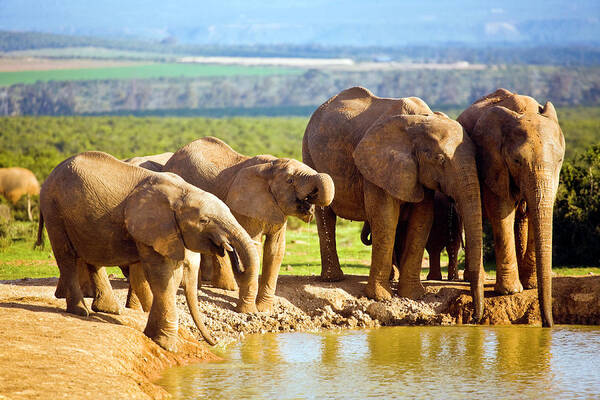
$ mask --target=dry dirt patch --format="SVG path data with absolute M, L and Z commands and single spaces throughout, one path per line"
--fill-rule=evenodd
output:
M 143 63 L 130 61 L 98 60 L 84 59 L 51 59 L 28 57 L 21 58 L 5 57 L 0 57 L 0 72 L 36 71 L 41 71 L 61 69 L 74 69 L 95 68 L 118 67 L 139 65 L 144 64 L 148 64 L 148 62 Z
M 199 337 L 189 315 L 182 290 L 177 296 L 181 322 L 179 352 L 174 354 L 163 350 L 142 334 L 147 314 L 126 309 L 119 316 L 96 313 L 85 319 L 64 313 L 65 301 L 53 298 L 57 278 L 0 281 L 0 394 L 12 399 L 68 398 L 73 399 L 104 398 L 165 398 L 169 394 L 151 382 L 167 367 L 216 358 L 204 344 L 195 340 Z M 419 301 L 397 298 L 384 302 L 375 302 L 362 296 L 366 276 L 347 276 L 344 281 L 335 283 L 318 282 L 317 277 L 279 276 L 274 312 L 246 315 L 233 312 L 237 293 L 205 286 L 199 293 L 200 303 L 207 325 L 222 345 L 242 338 L 245 334 L 267 332 L 313 331 L 394 325 L 432 324 L 439 325 L 468 322 L 472 311 L 468 284 L 461 282 L 424 282 L 428 293 Z M 600 324 L 600 276 L 575 277 L 559 277 L 553 279 L 554 317 L 556 323 L 577 323 Z M 497 296 L 493 294 L 493 280 L 486 283 L 486 308 L 483 324 L 540 323 L 536 290 L 529 290 L 514 296 Z M 112 283 L 119 301 L 124 304 L 127 285 L 124 279 L 113 279 Z

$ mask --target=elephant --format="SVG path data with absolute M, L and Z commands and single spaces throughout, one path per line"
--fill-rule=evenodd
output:
M 134 157 L 127 159 L 123 160 L 123 162 L 157 172 L 161 172 L 164 165 L 170 159 L 173 154 L 172 152 L 166 152 L 164 153 L 147 156 L 142 156 Z
M 551 278 L 552 258 L 552 224 L 553 206 L 559 183 L 559 176 L 565 152 L 565 141 L 554 106 L 548 101 L 543 107 L 531 97 L 517 94 L 504 89 L 500 89 L 476 101 L 459 115 L 458 120 L 476 145 L 478 169 L 481 177 L 482 197 L 484 213 L 492 225 L 497 270 L 495 289 L 500 295 L 520 292 L 525 288 L 537 288 L 543 327 L 553 326 Z M 517 256 L 516 247 L 520 250 Z
M 205 137 L 189 143 L 177 151 L 164 166 L 163 171 L 174 172 L 190 183 L 217 196 L 228 205 L 239 222 L 254 240 L 260 244 L 262 236 L 265 235 L 262 269 L 256 306 L 259 311 L 269 313 L 272 309 L 278 274 L 285 250 L 285 235 L 288 216 L 295 216 L 306 222 L 312 220 L 315 206 L 327 206 L 334 197 L 334 187 L 332 179 L 327 174 L 319 173 L 296 160 L 265 155 L 250 157 L 238 153 L 221 140 L 213 137 Z M 213 266 L 218 267 L 219 262 L 215 262 Z M 213 270 L 213 280 L 217 274 Z
M 140 309 L 146 312 L 150 310 L 152 299 L 152 294 L 147 283 L 143 283 L 143 271 L 141 267 L 134 271 L 133 279 L 136 280 L 138 290 L 133 290 L 130 283 L 125 307 L 135 309 Z M 164 165 L 173 154 L 172 152 L 165 152 L 160 154 L 145 156 L 138 156 L 122 160 L 123 162 L 146 169 L 157 172 L 161 172 Z M 184 275 L 187 269 L 195 267 L 189 263 L 196 258 L 190 251 L 186 249 L 186 257 L 184 261 Z M 128 280 L 130 280 L 129 273 L 130 266 L 120 266 L 123 273 Z
M 0 194 L 6 198 L 10 202 L 14 205 L 18 202 L 23 195 L 27 195 L 27 212 L 29 221 L 32 221 L 31 204 L 30 195 L 38 195 L 40 191 L 40 186 L 38 181 L 33 172 L 27 169 L 18 167 L 13 167 L 11 168 L 0 168 Z
M 99 152 L 85 152 L 67 159 L 54 169 L 43 184 L 40 195 L 40 220 L 38 230 L 38 244 L 42 241 L 44 221 L 66 292 L 67 312 L 82 316 L 89 315 L 79 284 L 78 269 L 87 268 L 93 283 L 95 297 L 92 304 L 92 311 L 119 313 L 119 308 L 102 265 L 129 265 L 140 263 L 148 282 L 153 298 L 144 333 L 162 347 L 172 351 L 176 350 L 178 319 L 175 304 L 177 291 L 183 275 L 182 263 L 186 249 L 199 253 L 229 255 L 240 270 L 245 290 L 240 292 L 240 305 L 255 305 L 259 259 L 253 242 L 228 209 L 218 198 L 189 184 L 174 174 L 158 173 L 126 164 L 105 153 Z M 189 274 L 184 285 L 187 303 L 195 323 L 208 343 L 215 343 L 200 318 L 197 301 L 197 275 Z
M 389 299 L 392 295 L 389 279 L 396 228 L 399 219 L 406 220 L 408 233 L 400 262 L 400 274 L 397 291 L 400 297 L 417 298 L 426 293 L 420 281 L 421 264 L 424 250 L 433 217 L 433 192 L 438 190 L 453 198 L 464 223 L 466 236 L 466 258 L 473 275 L 471 286 L 475 308 L 474 319 L 478 321 L 483 311 L 482 218 L 479 181 L 476 168 L 474 144 L 457 122 L 440 113 L 433 113 L 424 101 L 415 97 L 394 99 L 377 97 L 364 87 L 354 87 L 343 91 L 323 103 L 312 115 L 303 138 L 303 161 L 315 170 L 329 174 L 333 179 L 336 190 L 332 205 L 316 208 L 316 219 L 320 243 L 322 267 L 321 279 L 332 281 L 343 278 L 336 249 L 335 236 L 336 217 L 369 222 L 374 237 L 370 272 L 365 291 L 367 297 L 377 300 Z
M 434 217 L 425 248 L 429 255 L 429 272 L 427 276 L 427 280 L 442 280 L 440 257 L 441 251 L 445 248 L 447 252 L 449 260 L 448 267 L 448 280 L 458 280 L 458 254 L 460 249 L 463 244 L 462 237 L 463 230 L 461 221 L 454 204 L 448 196 L 436 191 L 434 195 Z M 397 279 L 399 274 L 397 270 L 398 260 L 401 255 L 404 239 L 406 235 L 406 226 L 405 221 L 399 220 L 397 226 L 393 257 L 393 270 L 391 280 Z M 372 245 L 370 225 L 365 221 L 361 233 L 361 241 L 366 245 Z

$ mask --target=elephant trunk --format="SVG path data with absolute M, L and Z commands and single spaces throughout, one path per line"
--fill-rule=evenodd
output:
M 538 293 L 538 297 L 543 327 L 553 327 L 552 302 L 552 228 L 554 195 L 553 190 L 552 179 L 548 177 L 533 177 L 535 184 L 530 187 L 524 195 L 528 204 L 530 223 L 533 223 L 535 242 L 536 266 Z
M 233 246 L 239 257 L 239 260 L 243 267 L 243 273 L 238 274 L 239 284 L 239 296 L 238 311 L 243 312 L 256 312 L 256 300 L 258 289 L 258 277 L 260 266 L 259 256 L 256 242 L 254 242 L 243 228 L 238 228 L 233 228 L 229 236 L 231 240 L 230 244 Z
M 462 191 L 453 196 L 465 230 L 465 257 L 466 271 L 469 277 L 474 306 L 474 313 L 473 318 L 474 322 L 479 322 L 482 317 L 484 308 L 484 276 L 482 258 L 482 217 L 480 191 L 479 183 L 477 175 L 474 171 L 467 171 L 462 173 L 463 183 L 460 187 Z
M 315 174 L 303 176 L 302 182 L 299 186 L 297 190 L 300 198 L 308 197 L 311 203 L 317 206 L 328 206 L 333 201 L 334 193 L 335 193 L 333 180 L 328 174 L 322 173 L 315 173 Z
M 217 343 L 212 337 L 208 330 L 202 321 L 199 310 L 197 294 L 198 282 L 198 277 L 200 262 L 199 253 L 194 253 L 186 249 L 186 258 L 184 262 L 183 282 L 185 295 L 188 307 L 193 320 L 196 326 L 207 343 L 213 346 Z

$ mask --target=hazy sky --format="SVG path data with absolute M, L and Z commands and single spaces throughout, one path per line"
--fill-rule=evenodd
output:
M 304 42 L 319 43 L 358 42 L 363 45 L 376 40 L 383 44 L 432 41 L 530 40 L 533 34 L 537 39 L 554 30 L 562 31 L 574 41 L 593 39 L 596 32 L 600 38 L 600 0 L 521 0 L 491 1 L 461 0 L 457 1 L 439 0 L 402 1 L 398 0 L 305 1 L 171 0 L 97 0 L 0 0 L 0 29 L 117 36 L 126 35 L 158 39 L 173 35 L 182 42 Z

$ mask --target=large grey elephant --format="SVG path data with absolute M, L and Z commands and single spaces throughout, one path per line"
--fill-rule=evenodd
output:
M 480 319 L 483 311 L 482 235 L 480 190 L 476 167 L 474 144 L 459 124 L 440 113 L 435 113 L 419 98 L 386 99 L 377 97 L 364 88 L 354 87 L 343 91 L 327 101 L 314 112 L 306 129 L 303 141 L 303 161 L 318 171 L 328 173 L 333 179 L 337 190 L 330 206 L 318 207 L 316 212 L 320 243 L 323 280 L 334 280 L 343 278 L 336 249 L 335 238 L 336 216 L 359 221 L 368 221 L 372 230 L 373 244 L 370 274 L 365 292 L 368 297 L 379 300 L 392 297 L 389 281 L 396 228 L 399 218 L 407 220 L 407 237 L 400 261 L 399 296 L 417 298 L 425 292 L 420 280 L 421 263 L 433 215 L 433 191 L 438 190 L 452 197 L 463 220 L 466 234 L 467 263 L 474 277 L 471 283 L 475 307 L 474 319 Z
M 551 278 L 552 258 L 552 222 L 553 206 L 559 182 L 559 177 L 565 150 L 565 140 L 559 124 L 554 106 L 549 102 L 542 106 L 530 97 L 516 94 L 504 89 L 498 90 L 476 101 L 457 118 L 477 146 L 478 169 L 481 176 L 483 208 L 493 228 L 497 272 L 495 289 L 498 293 L 507 294 L 519 292 L 526 288 L 537 287 L 543 326 L 553 326 Z M 517 222 L 518 234 L 515 240 L 515 212 L 519 203 L 521 211 Z M 518 256 L 515 247 L 520 249 Z
M 333 182 L 328 175 L 317 172 L 296 160 L 263 155 L 248 157 L 238 153 L 221 140 L 213 137 L 206 137 L 192 142 L 178 150 L 165 165 L 163 170 L 178 174 L 188 182 L 202 189 L 213 193 L 228 205 L 239 222 L 255 241 L 260 242 L 264 234 L 262 273 L 260 279 L 257 305 L 258 311 L 268 311 L 272 309 L 278 274 L 285 250 L 285 237 L 287 216 L 295 216 L 308 223 L 312 219 L 315 205 L 324 206 L 330 203 L 334 194 Z
M 178 319 L 175 305 L 177 289 L 182 279 L 182 263 L 187 249 L 200 253 L 224 255 L 228 253 L 235 260 L 239 260 L 246 271 L 241 275 L 245 290 L 240 292 L 240 306 L 255 305 L 259 260 L 254 244 L 224 204 L 213 195 L 190 185 L 174 174 L 157 173 L 126 164 L 105 153 L 97 152 L 86 152 L 65 160 L 55 168 L 43 184 L 40 196 L 40 223 L 38 231 L 38 244 L 42 238 L 43 227 L 45 223 L 66 292 L 67 312 L 87 317 L 89 312 L 83 298 L 78 279 L 78 265 L 88 269 L 96 295 L 91 308 L 96 311 L 118 313 L 119 309 L 106 274 L 100 267 L 107 265 L 131 265 L 140 261 L 153 295 L 152 305 L 144 333 L 165 349 L 174 350 L 176 346 Z M 197 300 L 197 275 L 191 274 L 185 284 L 186 297 L 190 311 L 199 330 L 209 343 L 214 343 L 199 316 Z
M 27 169 L 18 167 L 12 167 L 10 168 L 0 168 L 0 195 L 4 196 L 9 201 L 14 205 L 19 201 L 23 195 L 27 195 L 27 207 L 28 219 L 32 221 L 31 204 L 30 196 L 39 194 L 40 190 L 40 185 L 33 172 Z

